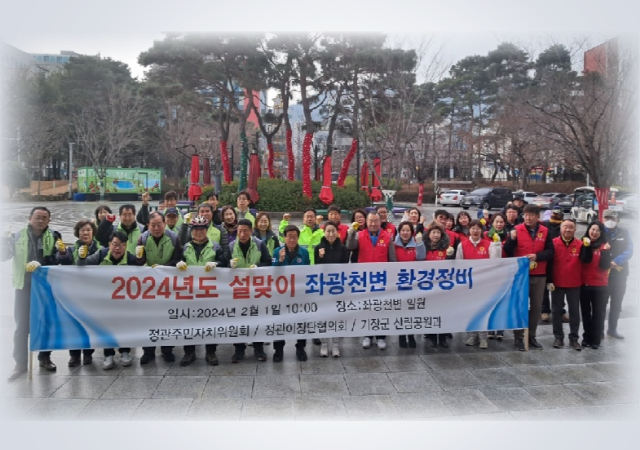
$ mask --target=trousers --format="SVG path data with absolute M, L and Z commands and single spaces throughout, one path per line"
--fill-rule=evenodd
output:
M 541 313 L 541 307 L 543 298 L 543 294 L 546 287 L 546 278 L 543 276 L 531 276 L 529 280 L 529 337 L 532 338 L 536 337 L 537 328 Z M 524 334 L 524 330 L 514 330 L 513 334 L 515 338 L 523 339 Z
M 626 292 L 627 276 L 619 274 L 614 270 L 611 270 L 609 277 L 609 290 L 610 300 L 608 322 L 608 330 L 613 332 L 617 331 L 617 326 L 621 311 L 621 305 Z
M 564 334 L 562 318 L 564 311 L 565 296 L 567 300 L 569 315 L 569 339 L 576 342 L 579 338 L 580 316 L 580 287 L 574 288 L 557 288 L 551 293 L 552 299 L 552 324 L 554 337 L 560 339 L 564 339 Z
M 592 345 L 600 345 L 602 335 L 604 331 L 604 324 L 609 291 L 607 286 L 588 286 L 582 285 L 580 292 L 580 306 L 582 315 L 583 331 L 583 340 Z

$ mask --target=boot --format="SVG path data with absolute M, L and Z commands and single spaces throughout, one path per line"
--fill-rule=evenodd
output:
M 400 335 L 399 338 L 399 346 L 402 348 L 407 348 L 407 340 L 405 335 Z
M 444 348 L 448 348 L 449 346 L 447 342 L 447 334 L 442 334 L 438 336 L 439 341 L 439 345 Z
M 416 348 L 416 341 L 414 335 L 409 335 L 408 338 L 408 344 L 410 348 Z

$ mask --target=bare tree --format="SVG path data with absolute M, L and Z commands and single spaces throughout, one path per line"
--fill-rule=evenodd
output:
M 100 182 L 100 199 L 104 199 L 105 181 L 106 173 L 108 168 L 122 165 L 134 149 L 135 144 L 140 140 L 142 132 L 140 125 L 143 115 L 143 99 L 128 87 L 123 85 L 111 85 L 105 91 L 105 95 L 96 97 L 77 114 L 72 117 L 72 127 L 78 146 L 78 153 L 86 158 L 92 165 Z

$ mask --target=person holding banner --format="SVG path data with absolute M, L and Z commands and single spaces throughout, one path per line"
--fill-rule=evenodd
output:
M 339 235 L 338 226 L 335 222 L 327 221 L 324 226 L 324 236 L 321 241 L 314 249 L 315 254 L 314 256 L 315 264 L 345 264 L 349 263 L 349 252 L 343 244 Z M 332 355 L 335 359 L 340 356 L 339 344 L 343 338 L 339 338 L 329 338 L 332 349 Z M 320 357 L 328 357 L 328 340 L 324 338 L 320 340 Z
M 298 244 L 300 235 L 300 230 L 294 225 L 287 225 L 283 231 L 285 244 L 274 250 L 272 264 L 274 266 L 305 265 L 311 265 L 309 254 L 307 250 Z M 296 355 L 298 361 L 306 361 L 308 357 L 305 350 L 306 344 L 306 339 L 298 339 L 296 343 Z M 274 349 L 273 362 L 281 362 L 283 358 L 283 349 L 285 345 L 285 340 L 273 341 Z
M 397 259 L 392 237 L 385 231 L 380 229 L 381 223 L 380 216 L 375 212 L 370 212 L 367 216 L 367 229 L 356 232 L 356 223 L 352 223 L 348 231 L 347 244 L 347 248 L 352 251 L 358 249 L 358 263 L 393 262 L 397 262 Z M 386 336 L 376 336 L 378 349 L 383 350 L 386 348 Z M 370 348 L 373 336 L 368 336 L 363 339 L 362 346 L 366 349 Z
M 154 267 L 159 265 L 175 267 L 182 259 L 182 248 L 177 234 L 167 229 L 164 215 L 156 211 L 149 214 L 148 230 L 139 237 L 135 251 L 135 255 L 138 265 L 146 265 Z M 143 354 L 140 360 L 140 364 L 146 364 L 155 358 L 155 347 L 143 347 Z M 166 362 L 171 362 L 175 361 L 175 357 L 172 351 L 173 346 L 162 346 L 161 351 Z
M 394 242 L 396 257 L 398 262 L 404 262 L 423 261 L 426 257 L 426 251 L 423 239 L 422 233 L 416 233 L 414 238 L 414 228 L 412 222 L 401 222 L 398 227 L 398 234 Z M 407 337 L 408 339 L 408 346 L 412 348 L 416 348 L 416 343 L 414 335 L 399 335 L 399 346 L 403 348 L 407 348 Z
M 351 223 L 357 223 L 357 230 L 361 231 L 366 229 L 366 219 L 367 213 L 362 209 L 356 209 L 352 214 Z M 357 263 L 358 259 L 358 250 L 357 248 L 354 250 L 350 250 L 350 263 Z M 344 243 L 346 247 L 346 238 Z
M 426 238 L 425 242 L 426 258 L 427 261 L 435 261 L 450 260 L 455 258 L 455 252 L 449 241 L 449 236 L 441 225 L 433 221 L 428 227 L 426 231 Z M 444 348 L 450 347 L 446 339 L 450 337 L 450 333 L 444 333 L 440 334 L 425 334 L 424 337 L 430 340 L 432 348 L 437 348 L 438 344 Z
M 128 237 L 126 233 L 120 230 L 116 230 L 112 235 L 110 239 L 108 248 L 101 248 L 94 253 L 90 253 L 90 248 L 87 244 L 83 244 L 76 248 L 77 258 L 75 261 L 78 266 L 96 265 L 107 266 L 116 266 L 125 265 L 132 266 L 141 265 L 136 260 L 135 256 L 127 251 L 127 245 Z M 111 348 L 106 348 L 103 350 L 105 358 L 102 367 L 105 371 L 113 368 L 115 364 L 114 359 L 115 353 L 115 349 Z M 122 347 L 118 350 L 120 354 L 120 363 L 125 367 L 132 365 L 132 358 L 130 354 L 131 349 Z
M 272 254 L 274 249 L 280 246 L 280 242 L 278 238 L 272 230 L 272 227 L 269 215 L 265 212 L 259 212 L 256 217 L 256 221 L 253 232 L 253 236 L 259 239 L 265 243 L 270 255 Z
M 434 212 L 434 221 L 439 224 L 447 235 L 449 239 L 449 246 L 456 250 L 460 241 L 457 234 L 453 231 L 454 221 L 452 214 L 443 209 L 439 209 Z
M 284 239 L 284 244 L 277 248 L 273 252 L 273 266 L 306 266 L 311 265 L 311 261 L 309 257 L 309 251 L 297 244 L 300 237 L 300 230 L 294 225 L 288 225 L 283 229 Z M 307 353 L 304 349 L 307 344 L 307 339 L 298 339 L 296 343 L 296 356 L 299 361 L 307 361 Z M 273 362 L 281 362 L 283 357 L 283 353 L 285 341 L 273 341 Z M 315 219 L 315 211 L 314 213 L 314 221 Z
M 16 324 L 13 342 L 13 357 L 16 365 L 7 379 L 11 380 L 17 378 L 27 371 L 28 361 L 28 341 L 30 321 L 31 273 L 38 269 L 41 265 L 57 265 L 55 251 L 59 246 L 63 245 L 60 233 L 49 229 L 50 212 L 47 208 L 38 206 L 31 210 L 26 228 L 14 233 L 8 232 L 8 236 L 2 241 L 1 261 L 13 258 L 13 286 L 15 290 L 14 305 L 14 316 Z M 39 366 L 48 371 L 55 371 L 57 366 L 50 360 L 51 351 L 45 351 L 38 354 Z
M 247 219 L 242 219 L 238 221 L 237 230 L 237 239 L 229 244 L 231 256 L 230 265 L 231 269 L 240 269 L 272 266 L 272 258 L 264 241 L 252 236 L 252 227 L 251 222 Z M 245 357 L 246 343 L 234 343 L 235 351 L 232 357 L 232 363 L 237 363 Z M 264 351 L 264 342 L 253 342 L 254 354 L 259 361 L 266 361 L 267 356 Z
M 222 250 L 218 243 L 213 242 L 208 238 L 207 233 L 209 226 L 209 221 L 201 216 L 196 216 L 190 221 L 191 231 L 191 240 L 184 245 L 182 253 L 182 260 L 176 264 L 176 268 L 182 271 L 186 270 L 189 266 L 195 266 L 204 267 L 205 272 L 209 272 L 217 267 L 226 267 L 228 263 Z M 180 366 L 187 366 L 196 360 L 195 345 L 188 345 L 184 347 L 184 354 L 180 362 Z M 217 344 L 205 344 L 206 355 L 205 359 L 208 364 L 213 365 L 218 365 L 218 360 L 216 354 Z
M 120 224 L 114 225 L 116 217 L 112 214 L 106 215 L 106 219 L 99 224 L 96 238 L 100 243 L 108 242 L 114 231 L 119 230 L 124 232 L 128 236 L 127 251 L 135 255 L 136 245 L 138 240 L 144 230 L 144 226 L 136 221 L 136 209 L 134 205 L 130 204 L 124 204 L 119 207 Z
M 582 285 L 580 291 L 580 305 L 583 327 L 583 334 L 582 347 L 599 348 L 604 331 L 604 324 L 606 316 L 606 310 L 609 293 L 608 282 L 612 259 L 611 248 L 608 242 L 604 225 L 597 220 L 589 224 L 586 232 L 582 239 L 583 243 L 580 254 L 580 259 L 582 263 Z
M 102 247 L 94 238 L 97 231 L 96 225 L 89 220 L 84 219 L 77 222 L 74 228 L 74 236 L 79 239 L 69 248 L 63 246 L 59 246 L 56 256 L 58 264 L 65 265 L 77 265 L 79 258 L 79 250 L 85 245 L 87 254 L 92 255 Z M 83 359 L 83 365 L 92 364 L 92 359 L 93 349 L 73 350 L 69 350 L 70 358 L 68 362 L 68 367 L 74 367 L 79 365 L 81 361 L 80 358 L 82 352 Z
M 474 259 L 489 259 L 489 248 L 492 241 L 482 238 L 484 228 L 482 224 L 479 220 L 473 220 L 469 222 L 469 236 L 459 244 L 456 253 L 455 259 Z M 466 345 L 469 346 L 479 345 L 480 349 L 488 349 L 488 331 L 476 331 L 467 333 Z
M 533 204 L 528 204 L 523 208 L 524 218 L 524 223 L 518 225 L 512 230 L 503 247 L 504 252 L 510 257 L 526 257 L 530 260 L 529 297 L 529 345 L 535 349 L 541 350 L 542 346 L 536 339 L 536 332 L 541 313 L 542 298 L 546 284 L 546 269 L 547 261 L 553 259 L 554 251 L 554 246 L 547 229 L 539 223 L 540 208 Z M 524 330 L 514 330 L 514 346 L 520 351 L 525 351 L 524 338 Z
M 299 228 L 300 233 L 299 238 L 298 245 L 307 250 L 310 258 L 310 264 L 314 265 L 314 247 L 319 244 L 324 235 L 324 232 L 316 222 L 317 211 L 312 208 L 308 208 L 303 211 L 303 223 Z M 289 224 L 289 221 L 283 218 L 279 227 L 279 233 L 284 239 L 284 231 Z

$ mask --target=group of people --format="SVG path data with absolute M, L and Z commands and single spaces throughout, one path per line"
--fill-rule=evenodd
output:
M 546 290 L 551 293 L 551 311 L 556 349 L 564 346 L 563 322 L 565 299 L 568 306 L 569 345 L 577 350 L 587 347 L 597 349 L 603 336 L 606 307 L 611 296 L 608 335 L 621 340 L 617 327 L 633 246 L 628 232 L 617 226 L 618 218 L 614 211 L 604 211 L 604 223 L 592 222 L 581 240 L 575 237 L 575 222 L 563 219 L 562 211 L 554 210 L 549 221 L 540 223 L 540 209 L 517 198 L 499 213 L 480 212 L 476 220 L 463 210 L 456 216 L 443 209 L 436 210 L 430 224 L 417 208 L 409 208 L 398 227 L 389 222 L 387 207 L 381 204 L 374 211 L 354 210 L 349 224 L 343 223 L 339 205 L 329 205 L 327 221 L 312 208 L 303 211 L 303 223 L 299 226 L 291 225 L 291 214 L 284 214 L 277 233 L 273 233 L 270 216 L 263 211 L 253 216 L 249 209 L 250 197 L 246 192 L 237 193 L 237 206 L 226 205 L 218 209 L 218 197 L 213 193 L 192 212 L 182 215 L 176 192 L 167 192 L 159 211 L 151 211 L 147 194 L 143 195 L 140 211 L 132 204 L 122 204 L 118 211 L 119 220 L 107 205 L 98 206 L 93 219 L 79 220 L 74 227 L 75 243 L 65 246 L 59 233 L 49 228 L 50 212 L 46 207 L 33 207 L 26 227 L 3 240 L 2 260 L 13 258 L 13 282 L 15 293 L 14 369 L 9 378 L 16 378 L 27 370 L 31 274 L 42 265 L 95 265 L 172 266 L 184 271 L 188 266 L 201 266 L 208 272 L 219 266 L 234 269 L 267 266 L 484 259 L 492 257 L 527 257 L 530 261 L 529 302 L 529 347 L 542 349 L 535 336 Z M 465 344 L 488 348 L 488 339 L 502 340 L 504 331 L 469 332 Z M 320 356 L 340 357 L 340 338 L 312 340 L 320 347 Z M 92 363 L 93 349 L 70 350 L 69 366 Z M 386 349 L 386 336 L 365 336 L 362 347 Z M 448 347 L 449 334 L 425 334 L 433 347 Z M 43 370 L 56 371 L 49 352 L 39 352 L 38 361 Z M 114 368 L 116 349 L 104 349 L 103 370 Z M 217 366 L 216 344 L 206 344 L 205 363 Z M 295 346 L 298 361 L 307 361 L 306 339 L 297 339 Z M 187 366 L 196 360 L 195 346 L 187 345 L 180 366 Z M 147 364 L 157 356 L 155 346 L 143 347 L 140 364 Z M 285 341 L 273 341 L 273 362 L 282 362 Z M 245 358 L 246 342 L 234 343 L 233 364 Z M 131 348 L 118 348 L 121 366 L 132 365 Z M 260 361 L 267 361 L 263 342 L 252 342 L 253 354 Z M 525 351 L 524 330 L 513 330 L 515 347 Z M 399 336 L 399 347 L 416 347 L 415 335 Z M 172 346 L 161 346 L 161 355 L 167 363 L 175 361 Z M 578 343 L 580 322 L 584 327 L 582 342 Z

